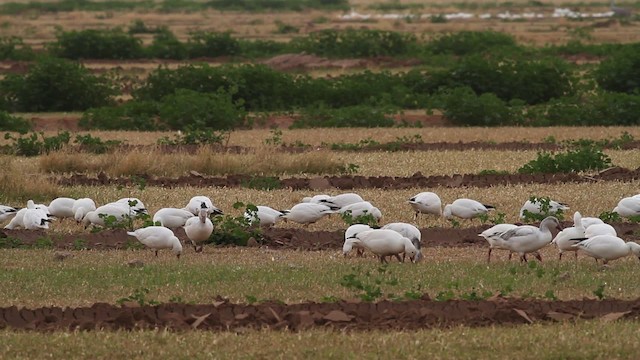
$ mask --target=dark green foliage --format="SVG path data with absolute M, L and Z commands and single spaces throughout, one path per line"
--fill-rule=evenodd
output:
M 151 101 L 131 101 L 116 107 L 109 107 L 91 108 L 85 112 L 79 122 L 79 126 L 84 129 L 117 130 L 156 131 L 166 129 L 166 127 L 157 121 L 158 107 L 158 103 Z
M 543 152 L 539 152 L 537 158 L 529 162 L 518 170 L 519 173 L 565 173 L 590 170 L 599 170 L 607 168 L 612 165 L 610 157 L 602 152 L 599 148 L 589 146 L 585 146 L 578 149 L 573 149 L 561 153 Z
M 328 57 L 366 57 L 389 56 L 402 56 L 414 53 L 417 46 L 417 40 L 412 34 L 378 30 L 354 30 L 352 29 L 341 31 L 330 29 L 311 33 L 306 37 L 297 38 L 292 41 L 292 46 L 300 51 Z
M 540 209 L 539 213 L 534 213 L 529 211 L 525 209 L 522 214 L 522 218 L 524 222 L 540 221 L 544 220 L 547 216 L 555 216 L 558 220 L 563 220 L 564 216 L 564 211 L 561 209 L 555 209 L 555 213 L 551 207 L 551 201 L 550 197 L 546 197 L 530 196 L 529 200 L 533 205 L 538 204 Z
M 70 136 L 69 132 L 66 131 L 60 132 L 56 136 L 46 137 L 43 132 L 38 133 L 34 132 L 27 136 L 23 136 L 15 137 L 6 132 L 4 138 L 8 140 L 13 140 L 13 142 L 10 146 L 13 150 L 14 154 L 20 156 L 36 156 L 42 154 L 47 154 L 52 151 L 60 150 L 64 146 L 68 144 L 70 140 Z
M 81 11 L 98 11 L 121 10 L 129 10 L 137 8 L 147 8 L 153 5 L 154 1 L 152 0 L 131 1 L 127 0 L 106 0 L 102 1 L 80 0 L 61 0 L 57 1 L 40 1 L 18 2 L 7 2 L 0 7 L 0 12 L 7 14 L 20 14 L 26 12 L 58 12 Z
M 242 187 L 261 190 L 270 190 L 279 189 L 283 187 L 278 177 L 266 176 L 254 176 L 247 180 L 242 182 Z
M 258 241 L 261 239 L 261 230 L 257 227 L 251 227 L 251 217 L 247 218 L 243 215 L 235 217 L 231 215 L 219 215 L 215 217 L 215 230 L 210 237 L 208 241 L 209 243 L 220 244 L 229 244 L 241 246 L 246 246 L 248 241 L 252 237 Z M 238 202 L 233 205 L 234 209 L 246 207 L 245 212 L 256 215 L 257 211 L 257 206 L 250 204 L 245 204 Z
M 613 126 L 636 125 L 640 124 L 640 95 L 608 92 L 599 92 L 593 94 L 555 99 L 537 109 L 538 113 L 533 115 L 534 119 L 533 124 L 538 125 L 546 126 L 555 125 L 586 126 Z
M 454 89 L 446 92 L 442 97 L 442 106 L 443 115 L 457 125 L 470 126 L 495 126 L 514 125 L 521 122 L 520 107 L 510 107 L 502 100 L 492 93 L 484 93 L 478 96 L 471 88 L 464 87 Z
M 134 293 L 127 297 L 121 298 L 115 301 L 117 304 L 122 305 L 128 302 L 136 302 L 140 306 L 153 306 L 158 305 L 161 303 L 155 300 L 147 299 L 147 294 L 151 291 L 147 288 L 138 288 L 134 290 Z
M 351 106 L 335 109 L 330 108 L 321 105 L 302 109 L 301 108 L 300 115 L 294 122 L 290 128 L 336 127 L 390 127 L 394 125 L 394 121 L 391 115 L 396 112 L 387 108 L 377 108 L 363 105 L 359 106 Z
M 102 30 L 90 29 L 78 31 L 63 31 L 56 34 L 57 41 L 51 45 L 52 53 L 57 56 L 70 59 L 134 59 L 141 58 L 143 54 L 142 41 L 116 27 L 115 29 Z
M 167 125 L 171 129 L 182 129 L 187 127 L 198 128 L 208 128 L 216 130 L 223 130 L 232 129 L 241 125 L 245 115 L 240 103 L 236 103 L 232 98 L 232 94 L 221 90 L 214 93 L 200 93 L 192 90 L 180 89 L 174 93 L 165 97 L 160 105 L 159 114 L 161 121 Z
M 255 11 L 272 10 L 287 10 L 300 11 L 306 9 L 347 9 L 349 5 L 348 0 L 211 0 L 206 3 L 208 7 L 221 10 Z
M 172 32 L 165 28 L 157 30 L 152 43 L 144 50 L 149 58 L 174 59 L 178 60 L 185 59 L 189 56 L 189 50 L 186 44 L 180 42 Z
M 600 63 L 594 74 L 595 79 L 600 87 L 606 90 L 611 91 L 631 93 L 640 90 L 640 44 L 635 45 L 627 48 L 614 54 Z
M 34 248 L 39 249 L 49 249 L 53 248 L 54 244 L 52 240 L 48 237 L 38 237 L 35 242 L 34 247 Z
M 20 248 L 24 247 L 24 246 L 21 239 L 9 237 L 0 237 L 0 249 L 5 249 Z
M 9 131 L 18 132 L 23 134 L 31 130 L 31 123 L 23 118 L 11 115 L 5 111 L 0 110 L 0 131 Z
M 189 40 L 187 45 L 189 58 L 208 57 L 231 56 L 240 55 L 241 48 L 239 40 L 232 38 L 230 32 L 224 32 L 220 33 L 216 32 L 195 32 Z
M 448 33 L 438 36 L 427 44 L 427 49 L 434 54 L 451 54 L 460 56 L 485 52 L 492 49 L 504 47 L 516 49 L 517 45 L 515 39 L 510 35 L 504 33 L 491 31 L 461 31 L 454 33 Z
M 169 139 L 168 137 L 164 137 L 158 140 L 158 145 L 220 145 L 229 141 L 230 131 L 216 131 L 209 129 L 196 129 L 188 127 L 188 128 L 178 134 L 174 135 L 174 139 Z
M 9 37 L 0 37 L 0 60 L 18 60 L 23 61 L 28 60 L 32 60 L 35 58 L 35 54 L 29 45 L 24 44 L 21 38 L 13 36 Z
M 86 151 L 97 154 L 101 154 L 110 151 L 122 142 L 118 140 L 110 140 L 104 141 L 98 137 L 94 137 L 90 134 L 85 135 L 77 135 L 74 142 L 82 147 Z
M 32 65 L 28 73 L 22 75 L 10 74 L 0 82 L 0 105 L 5 106 L 5 110 L 29 112 L 56 111 L 78 111 L 85 110 L 91 107 L 103 106 L 112 103 L 112 98 L 116 93 L 110 81 L 105 77 L 92 75 L 86 68 L 79 64 L 61 59 L 49 58 L 42 58 Z

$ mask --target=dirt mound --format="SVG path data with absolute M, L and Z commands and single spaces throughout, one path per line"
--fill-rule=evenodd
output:
M 233 304 L 221 299 L 212 304 L 192 305 L 173 303 L 150 306 L 117 306 L 99 302 L 90 307 L 74 308 L 49 307 L 34 309 L 20 309 L 14 306 L 0 309 L 0 328 L 46 331 L 57 330 L 85 330 L 104 329 L 113 330 L 154 329 L 228 331 L 243 331 L 247 329 L 286 329 L 298 331 L 316 327 L 329 327 L 334 329 L 355 330 L 389 329 L 402 330 L 449 327 L 462 325 L 476 327 L 483 326 L 508 325 L 601 318 L 610 321 L 620 318 L 635 320 L 640 319 L 640 300 L 582 300 L 553 302 L 537 300 L 505 299 L 501 298 L 485 301 L 470 301 L 454 300 L 441 302 L 431 301 L 426 295 L 420 300 L 399 302 L 383 301 L 372 303 L 342 301 L 334 303 L 317 303 L 313 302 L 287 305 L 277 302 L 268 302 L 255 305 Z
M 0 238 L 8 238 L 12 241 L 3 240 L 4 247 L 22 247 L 43 246 L 43 239 L 51 239 L 54 248 L 60 250 L 71 250 L 88 249 L 101 250 L 124 249 L 139 245 L 135 239 L 127 235 L 125 230 L 117 229 L 113 230 L 106 230 L 96 233 L 82 232 L 70 234 L 48 234 L 43 231 L 17 230 L 0 230 Z M 284 250 L 316 251 L 321 250 L 341 250 L 344 242 L 344 230 L 311 232 L 304 229 L 286 228 L 271 228 L 263 231 L 260 246 L 267 247 L 271 249 Z M 424 228 L 420 229 L 422 236 L 422 247 L 487 247 L 486 241 L 476 235 L 492 225 L 484 225 L 470 228 Z M 637 232 L 640 228 L 640 224 L 626 223 L 618 223 L 613 225 L 620 236 L 629 241 L 640 241 L 640 236 Z M 174 234 L 186 244 L 188 240 L 183 229 L 177 229 Z M 564 222 L 563 227 L 572 226 L 571 222 Z
M 313 182 L 320 179 L 331 188 L 343 190 L 367 188 L 397 189 L 446 187 L 450 188 L 467 187 L 489 187 L 498 185 L 539 183 L 543 184 L 566 183 L 579 183 L 605 181 L 623 181 L 627 182 L 640 179 L 640 168 L 633 170 L 615 167 L 593 175 L 583 175 L 576 173 L 546 174 L 464 174 L 424 176 L 419 172 L 409 177 L 399 177 L 385 176 L 371 177 L 346 175 L 340 176 L 326 176 L 322 178 L 265 178 L 263 183 L 259 177 L 247 175 L 232 175 L 224 177 L 212 177 L 194 173 L 176 178 L 148 176 L 142 175 L 148 186 L 158 186 L 171 188 L 185 186 L 205 187 L 209 186 L 222 187 L 249 187 L 253 184 L 259 184 L 264 183 L 276 188 L 290 188 L 296 190 L 314 190 Z M 130 178 L 112 178 L 101 172 L 96 178 L 81 174 L 75 174 L 69 177 L 56 179 L 59 184 L 65 186 L 87 185 L 92 186 L 118 185 L 125 186 L 133 185 L 134 181 Z

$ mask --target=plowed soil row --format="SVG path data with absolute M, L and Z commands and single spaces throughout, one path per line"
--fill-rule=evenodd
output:
M 80 247 L 98 250 L 125 249 L 132 244 L 137 243 L 135 239 L 127 235 L 125 230 L 118 229 L 114 230 L 106 230 L 96 233 L 82 232 L 71 234 L 48 234 L 43 231 L 15 230 L 0 230 L 0 238 L 7 237 L 20 240 L 20 243 L 13 246 L 34 246 L 40 238 L 51 238 L 56 249 L 65 250 L 71 250 Z M 272 228 L 263 230 L 262 239 L 258 239 L 258 243 L 252 245 L 267 247 L 271 249 L 311 251 L 324 250 L 336 250 L 341 249 L 344 242 L 344 230 L 311 232 L 303 229 L 285 228 Z M 485 225 L 471 228 L 422 228 L 422 247 L 487 247 L 487 242 L 476 235 L 492 225 Z M 640 236 L 638 232 L 640 224 L 624 223 L 613 224 L 619 235 L 624 237 L 628 241 L 640 241 Z M 188 243 L 188 239 L 181 228 L 174 232 L 184 243 Z M 570 222 L 565 222 L 563 226 L 572 226 Z
M 343 190 L 369 188 L 396 189 L 445 187 L 449 188 L 470 187 L 488 187 L 497 185 L 520 184 L 534 184 L 577 183 L 608 181 L 618 181 L 629 182 L 640 178 L 640 168 L 633 170 L 618 167 L 614 167 L 592 175 L 583 175 L 575 173 L 547 174 L 477 174 L 425 176 L 419 172 L 409 177 L 400 177 L 384 176 L 372 177 L 344 175 L 340 176 L 329 176 L 314 178 L 264 178 L 264 184 L 270 188 L 290 188 L 294 190 L 321 190 L 333 188 Z M 262 178 L 249 175 L 231 175 L 224 177 L 214 177 L 193 173 L 188 176 L 183 176 L 176 178 L 148 176 L 142 175 L 148 186 L 157 186 L 170 188 L 183 186 L 206 187 L 210 186 L 219 187 L 260 187 Z M 79 185 L 98 186 L 115 185 L 128 186 L 135 185 L 132 178 L 113 178 L 101 173 L 96 177 L 79 174 L 57 179 L 58 184 L 65 186 L 74 186 Z
M 270 302 L 255 305 L 233 304 L 221 299 L 211 304 L 194 305 L 171 303 L 154 306 L 139 306 L 135 303 L 121 307 L 104 303 L 97 303 L 90 307 L 72 308 L 47 307 L 30 310 L 14 307 L 0 308 L 0 328 L 43 331 L 62 330 L 93 330 L 98 329 L 117 330 L 152 329 L 228 331 L 244 331 L 248 329 L 286 329 L 297 331 L 318 327 L 351 330 L 393 329 L 406 330 L 449 327 L 462 325 L 476 327 L 601 318 L 609 321 L 621 318 L 633 320 L 640 320 L 640 299 L 631 301 L 615 300 L 596 300 L 554 301 L 508 299 L 498 298 L 485 301 L 470 301 L 454 300 L 441 302 L 431 301 L 426 295 L 419 300 L 401 302 L 381 301 L 377 303 L 351 302 L 286 304 Z

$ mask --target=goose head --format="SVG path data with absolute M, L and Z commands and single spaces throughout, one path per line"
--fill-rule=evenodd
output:
M 444 208 L 443 213 L 442 211 L 442 215 L 445 219 L 449 219 L 452 217 L 452 213 L 451 209 L 452 205 L 451 204 L 447 204 Z
M 540 224 L 540 229 L 548 229 L 549 231 L 554 228 L 560 231 L 562 231 L 563 230 L 558 219 L 557 218 L 553 216 L 549 216 L 544 219 Z
M 174 236 L 170 239 L 172 239 L 173 246 L 172 247 L 172 251 L 176 256 L 179 259 L 182 252 L 182 246 L 179 239 L 176 237 Z
M 409 238 L 403 237 L 403 238 L 405 245 L 405 254 L 410 258 L 413 263 L 417 262 L 417 257 L 418 251 Z
M 631 242 L 627 242 L 627 245 L 630 249 L 633 255 L 637 257 L 640 261 L 640 244 L 633 242 L 629 241 Z

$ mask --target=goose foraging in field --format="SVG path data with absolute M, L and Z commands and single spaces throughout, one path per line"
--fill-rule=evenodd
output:
M 382 217 L 382 214 L 380 210 L 369 202 L 365 201 L 350 204 L 343 207 L 338 210 L 339 213 L 344 214 L 350 213 L 353 219 L 361 216 L 365 216 L 369 214 L 373 216 L 377 221 L 380 221 Z
M 14 217 L 17 213 L 18 209 L 8 206 L 4 205 L 0 205 L 0 223 L 10 219 Z
M 79 223 L 81 222 L 87 213 L 91 211 L 95 211 L 97 207 L 95 203 L 92 199 L 88 198 L 82 198 L 75 200 L 72 209 L 73 214 L 74 212 L 74 219 Z
M 82 220 L 82 224 L 84 225 L 85 229 L 90 225 L 105 226 L 105 219 L 112 216 L 115 218 L 115 222 L 121 222 L 125 220 L 130 218 L 130 209 L 127 207 L 121 205 L 123 204 L 113 204 L 113 203 L 98 207 L 96 210 L 88 212 Z
M 640 215 L 640 196 L 636 195 L 631 197 L 627 197 L 620 200 L 617 205 L 613 210 L 613 212 L 617 213 L 622 217 L 628 218 Z
M 547 199 L 536 199 L 535 201 L 527 200 L 523 205 L 519 213 L 519 217 L 524 220 L 526 211 L 533 214 L 543 214 L 543 206 Z M 570 209 L 567 204 L 558 202 L 553 200 L 549 200 L 548 207 L 548 214 L 556 214 L 560 211 L 565 211 Z
M 29 230 L 48 229 L 51 221 L 45 211 L 40 209 L 26 209 L 23 216 L 23 228 Z
M 149 248 L 155 250 L 156 258 L 158 255 L 158 250 L 165 249 L 170 249 L 179 259 L 182 251 L 182 246 L 179 240 L 170 229 L 160 226 L 151 226 L 144 228 L 138 229 L 133 232 L 127 232 L 128 235 L 136 237 L 140 242 Z
M 353 224 L 346 229 L 344 237 L 346 243 L 348 239 L 353 237 L 355 234 L 366 231 L 373 230 L 369 225 L 363 224 Z M 354 243 L 351 248 L 356 248 L 356 255 L 359 257 L 363 256 L 365 248 L 361 243 Z M 344 244 L 343 247 L 343 253 L 345 258 L 350 250 L 345 252 L 344 249 Z
M 432 192 L 422 192 L 410 198 L 408 202 L 415 212 L 414 221 L 417 220 L 419 214 L 431 214 L 441 216 L 442 214 L 442 203 L 440 197 L 436 194 Z
M 357 244 L 363 246 L 378 256 L 382 263 L 387 263 L 386 256 L 395 256 L 401 261 L 399 254 L 404 253 L 411 258 L 415 258 L 417 251 L 411 240 L 392 230 L 384 229 L 376 229 L 357 233 L 348 238 L 345 242 L 343 248 L 343 253 L 348 253 Z
M 173 208 L 162 208 L 155 213 L 153 217 L 153 224 L 160 223 L 160 225 L 171 229 L 175 229 L 184 226 L 187 221 L 194 216 L 191 212 L 183 209 Z
M 316 222 L 325 216 L 334 213 L 334 210 L 328 206 L 323 204 L 309 203 L 299 203 L 290 209 L 287 214 L 284 215 L 283 218 L 308 226 L 310 224 Z
M 191 212 L 194 216 L 198 216 L 203 203 L 205 204 L 207 211 L 208 215 L 223 215 L 223 213 L 220 209 L 213 205 L 212 201 L 209 197 L 205 196 L 195 196 L 190 199 L 187 205 L 184 209 Z
M 357 194 L 353 193 L 345 193 L 341 194 L 335 196 L 319 200 L 319 204 L 324 204 L 330 207 L 342 208 L 348 205 L 361 202 L 365 200 Z
M 555 244 L 559 251 L 559 256 L 558 260 L 560 261 L 564 252 L 573 251 L 575 255 L 576 261 L 578 257 L 577 248 L 573 245 L 576 244 L 570 240 L 572 239 L 585 237 L 585 229 L 583 225 L 582 218 L 580 213 L 576 211 L 573 218 L 574 220 L 574 226 L 566 228 L 559 232 L 555 237 L 551 243 Z
M 591 238 L 595 236 L 602 235 L 606 235 L 617 236 L 617 233 L 614 227 L 608 224 L 595 224 L 586 228 L 585 231 L 584 237 L 587 238 Z
M 471 219 L 487 213 L 490 210 L 495 208 L 494 206 L 488 205 L 483 204 L 475 200 L 464 198 L 455 200 L 453 203 L 445 205 L 443 212 L 443 217 L 450 220 L 453 216 L 465 219 Z
M 390 223 L 383 226 L 382 229 L 386 229 L 395 231 L 407 238 L 410 239 L 417 251 L 415 258 L 410 260 L 417 262 L 421 260 L 423 256 L 421 249 L 421 234 L 420 230 L 416 227 L 414 225 L 402 222 L 397 222 L 395 223 Z M 403 254 L 403 262 L 406 255 L 407 254 Z
M 192 217 L 187 220 L 184 226 L 185 232 L 192 244 L 196 252 L 203 252 L 203 247 L 202 243 L 209 239 L 214 229 L 214 225 L 208 216 L 209 210 L 205 203 L 202 203 L 200 212 L 197 217 Z
M 284 215 L 286 215 L 287 211 L 279 211 L 267 206 L 256 206 L 256 211 L 247 210 L 244 214 L 245 219 L 247 219 L 251 225 L 257 223 L 261 226 L 269 227 L 274 225 L 283 218 Z
M 53 216 L 60 219 L 65 218 L 70 218 L 74 217 L 73 206 L 76 200 L 71 198 L 63 197 L 59 197 L 50 202 L 48 206 L 49 213 Z
M 129 215 L 133 217 L 139 214 L 149 214 L 144 204 L 140 199 L 136 198 L 122 198 L 115 202 L 106 205 L 120 206 L 128 209 Z
M 304 197 L 301 202 L 321 203 L 324 200 L 330 199 L 332 197 L 329 195 L 323 194 L 319 194 L 311 197 Z
M 552 239 L 551 229 L 555 228 L 562 232 L 558 219 L 550 215 L 542 221 L 538 227 L 527 225 L 518 226 L 499 235 L 502 240 L 505 247 L 511 251 L 520 255 L 521 262 L 527 262 L 526 253 L 534 253 L 550 243 Z M 536 257 L 539 261 L 543 261 L 541 257 L 538 253 Z
M 599 235 L 588 239 L 584 238 L 580 239 L 574 239 L 575 245 L 576 248 L 583 251 L 590 256 L 597 260 L 602 260 L 605 266 L 610 261 L 630 255 L 637 256 L 640 260 L 640 245 L 634 242 L 626 242 L 622 239 L 616 236 L 608 235 Z
M 37 209 L 42 211 L 46 214 L 48 219 L 49 215 L 48 208 L 43 204 L 35 204 L 32 199 L 27 201 L 27 207 L 19 210 L 11 220 L 3 229 L 8 229 L 25 228 L 24 221 L 24 215 L 28 209 Z
M 510 230 L 517 228 L 517 225 L 511 224 L 497 224 L 477 235 L 486 240 L 489 244 L 489 248 L 487 256 L 487 263 L 491 263 L 490 262 L 492 251 L 494 249 L 510 250 L 504 243 L 505 240 L 499 236 Z M 509 261 L 511 258 L 511 251 L 509 255 Z

